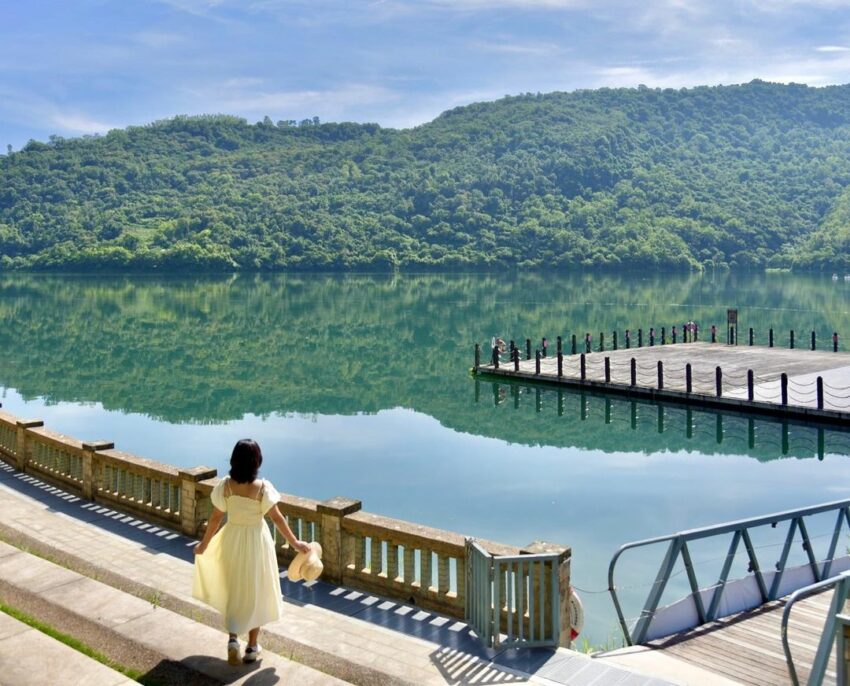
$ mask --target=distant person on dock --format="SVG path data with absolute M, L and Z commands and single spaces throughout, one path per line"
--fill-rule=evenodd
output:
M 227 647 L 228 662 L 232 665 L 254 662 L 259 659 L 261 648 L 257 642 L 261 625 L 280 619 L 282 612 L 282 598 L 279 573 L 274 542 L 263 517 L 267 514 L 295 551 L 309 553 L 312 547 L 296 538 L 278 508 L 279 493 L 269 481 L 257 478 L 263 459 L 261 449 L 255 441 L 245 438 L 236 443 L 231 455 L 229 475 L 218 483 L 211 494 L 213 508 L 204 537 L 194 550 L 195 556 L 193 595 L 222 613 L 229 636 Z M 248 633 L 248 639 L 244 659 L 240 654 L 238 635 Z M 219 531 L 225 512 L 228 516 L 227 523 Z
M 495 336 L 491 340 L 491 349 L 497 349 L 499 354 L 506 352 L 506 343 L 501 337 Z

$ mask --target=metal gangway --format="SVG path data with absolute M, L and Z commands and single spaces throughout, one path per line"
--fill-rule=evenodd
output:
M 844 628 L 850 620 L 842 611 L 850 589 L 850 557 L 846 540 L 842 544 L 842 534 L 850 535 L 850 499 L 704 527 L 625 544 L 616 551 L 609 565 L 608 586 L 626 644 L 676 650 L 675 655 L 687 659 L 686 641 L 702 642 L 700 650 L 706 654 L 712 631 L 715 639 L 723 638 L 723 631 L 734 632 L 734 640 L 709 644 L 717 654 L 713 660 L 716 671 L 723 675 L 723 661 L 744 663 L 774 656 L 780 664 L 772 666 L 778 683 L 799 684 L 798 672 L 807 676 L 806 684 L 844 683 Z M 663 551 L 661 562 L 639 614 L 631 621 L 627 621 L 614 573 L 623 554 L 638 549 L 650 551 L 653 546 Z M 695 560 L 694 548 L 707 540 L 714 548 L 725 549 L 718 576 L 701 583 L 699 569 L 702 563 Z M 673 576 L 684 574 L 689 594 L 663 607 L 661 602 Z M 743 626 L 746 621 L 759 622 L 748 656 Z M 792 620 L 792 609 L 800 601 L 811 604 L 799 613 L 807 620 L 797 628 Z M 833 643 L 838 643 L 835 672 L 827 668 Z M 782 623 L 764 619 L 769 614 L 777 614 L 782 609 Z M 810 535 L 812 521 L 828 530 Z M 828 606 L 822 595 L 834 588 L 832 599 Z M 774 542 L 764 545 L 756 544 L 767 536 Z M 796 644 L 799 658 L 795 661 L 791 644 Z M 732 667 L 726 676 L 739 676 Z M 796 553 L 795 543 L 801 546 L 803 554 Z M 744 573 L 733 575 L 733 566 Z M 773 683 L 765 676 L 759 683 Z M 796 641 L 793 632 L 801 633 Z M 818 553 L 819 544 L 826 548 Z

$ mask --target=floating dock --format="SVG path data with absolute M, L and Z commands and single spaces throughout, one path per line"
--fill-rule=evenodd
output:
M 474 373 L 556 386 L 579 388 L 608 393 L 805 420 L 850 425 L 850 353 L 699 342 L 690 342 L 576 354 L 537 355 L 530 359 L 528 355 L 504 353 L 498 362 L 484 352 L 490 363 L 483 364 L 477 358 Z

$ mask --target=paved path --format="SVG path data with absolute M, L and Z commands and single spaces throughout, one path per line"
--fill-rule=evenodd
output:
M 540 649 L 503 651 L 484 650 L 464 623 L 392 601 L 320 582 L 309 584 L 289 582 L 283 575 L 282 584 L 287 603 L 283 620 L 265 627 L 260 641 L 279 655 L 285 655 L 326 674 L 356 684 L 405 684 L 430 685 L 480 683 L 533 683 L 596 686 L 662 686 L 671 682 L 628 668 L 605 664 L 573 651 Z M 65 492 L 0 462 L 0 538 L 19 548 L 25 548 L 73 571 L 144 600 L 144 604 L 214 627 L 221 626 L 218 615 L 191 597 L 192 553 L 193 540 Z M 209 657 L 219 657 L 220 644 L 211 638 L 206 652 Z M 0 642 L 0 663 L 11 658 Z M 695 684 L 712 682 L 688 678 L 677 682 Z

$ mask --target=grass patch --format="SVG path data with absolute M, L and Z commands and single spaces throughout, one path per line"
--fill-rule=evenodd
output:
M 0 611 L 52 638 L 112 669 L 121 673 L 131 679 L 147 686 L 161 686 L 159 682 L 146 677 L 142 672 L 116 663 L 81 641 L 50 626 L 27 614 L 0 602 Z

